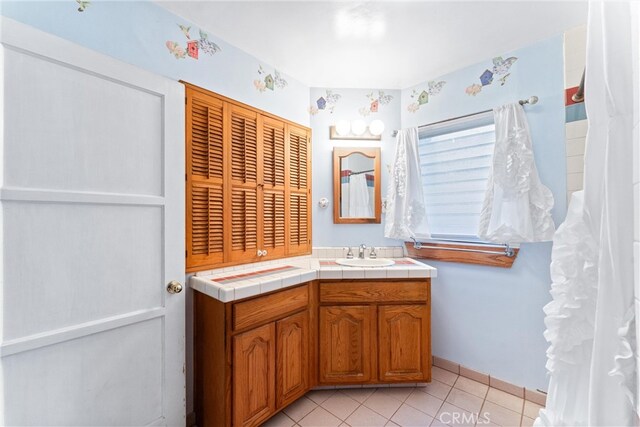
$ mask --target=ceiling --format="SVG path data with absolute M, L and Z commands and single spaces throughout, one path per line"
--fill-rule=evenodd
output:
M 410 2 L 348 1 L 317 2 L 313 1 L 184 1 L 159 1 L 161 6 L 194 23 L 311 87 L 402 89 L 509 51 L 561 33 L 566 29 L 586 24 L 588 3 L 581 1 L 414 1 Z

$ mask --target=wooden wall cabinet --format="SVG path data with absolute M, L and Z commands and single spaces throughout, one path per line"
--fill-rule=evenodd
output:
M 320 358 L 319 373 L 319 382 L 324 385 L 375 383 L 425 382 L 431 380 L 430 309 L 430 279 L 409 281 L 374 280 L 332 281 L 320 282 L 319 349 Z
M 317 283 L 313 282 L 244 300 L 223 303 L 199 292 L 195 292 L 195 368 L 197 425 L 208 427 L 253 427 L 259 425 L 283 408 L 305 394 L 315 382 L 314 358 L 316 334 L 316 306 Z
M 309 129 L 189 84 L 186 84 L 186 248 L 187 271 L 191 272 L 214 267 L 261 261 L 311 252 L 311 135 Z

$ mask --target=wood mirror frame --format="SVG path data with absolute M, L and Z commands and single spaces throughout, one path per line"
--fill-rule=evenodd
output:
M 381 223 L 381 152 L 380 148 L 347 148 L 337 147 L 333 149 L 333 179 L 334 223 L 339 224 L 352 224 Z M 355 217 L 341 217 L 341 159 L 353 154 L 359 154 L 373 159 L 374 191 L 374 201 L 373 205 L 374 217 L 359 218 Z

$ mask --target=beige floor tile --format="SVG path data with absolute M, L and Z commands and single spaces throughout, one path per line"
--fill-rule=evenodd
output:
M 451 386 L 444 383 L 436 380 L 431 380 L 433 381 L 425 385 L 416 387 L 416 389 L 421 391 L 432 395 L 443 400 L 447 397 L 451 389 Z
M 434 418 L 421 411 L 414 408 L 404 403 L 396 412 L 390 420 L 403 427 L 429 427 Z
M 362 403 L 377 390 L 374 388 L 361 388 L 357 389 L 341 389 L 340 392 L 344 394 L 361 403 Z
M 303 427 L 336 427 L 340 425 L 342 421 L 330 413 L 322 407 L 316 407 L 312 412 L 307 415 L 300 421 L 299 420 L 299 425 Z
M 305 396 L 313 401 L 319 405 L 336 393 L 336 389 L 329 389 L 325 390 L 312 390 L 308 392 Z
M 346 423 L 343 422 L 339 427 L 352 427 L 350 426 Z
M 299 399 L 294 402 L 283 410 L 286 415 L 290 417 L 293 421 L 298 422 L 318 406 L 316 403 L 303 396 Z
M 363 404 L 370 409 L 387 418 L 391 418 L 391 417 L 400 406 L 401 406 L 402 402 L 394 398 L 388 396 L 384 394 L 381 390 L 378 390 L 370 396 Z
M 432 366 L 432 378 L 442 382 L 448 385 L 453 386 L 458 376 L 457 374 L 435 366 Z
M 446 402 L 444 402 L 440 410 L 435 418 L 439 423 L 446 425 L 460 427 L 473 427 L 478 419 L 478 415 L 470 412 Z
M 534 419 L 538 417 L 539 410 L 543 408 L 542 406 L 529 401 L 525 401 L 524 404 L 524 408 L 523 415 L 527 417 L 532 418 Z
M 490 388 L 485 399 L 489 401 L 497 404 L 513 411 L 520 413 L 522 413 L 524 401 L 524 399 L 518 397 L 500 390 L 494 388 Z
M 523 415 L 521 423 L 521 427 L 532 427 L 535 420 L 535 419 L 524 416 Z
M 353 427 L 384 427 L 388 420 L 379 414 L 368 408 L 364 406 L 361 406 L 358 408 L 347 418 L 346 423 Z
M 473 413 L 479 413 L 482 406 L 484 400 L 481 398 L 465 391 L 453 387 L 446 400 L 453 405 Z
M 282 412 L 280 412 L 274 416 L 262 425 L 262 427 L 291 427 L 295 425 L 294 421 Z
M 387 426 L 394 427 L 402 427 L 392 421 L 388 421 L 385 425 L 385 427 L 389 427 Z
M 455 383 L 454 388 L 456 388 L 484 399 L 487 393 L 489 387 L 486 385 L 468 378 L 460 376 Z
M 395 398 L 401 401 L 403 401 L 413 392 L 414 388 L 412 387 L 393 387 L 389 388 L 382 388 L 378 391 L 387 396 Z
M 412 394 L 405 400 L 405 403 L 431 416 L 436 416 L 443 402 L 443 400 L 429 394 L 422 392 L 418 390 L 414 390 Z
M 481 415 L 484 416 L 486 415 L 490 422 L 504 427 L 517 427 L 520 425 L 521 417 L 520 413 L 510 410 L 502 406 L 487 400 L 486 400 L 481 410 Z
M 349 397 L 341 393 L 336 393 L 323 402 L 321 406 L 334 415 L 340 419 L 345 420 L 360 404 L 360 403 Z

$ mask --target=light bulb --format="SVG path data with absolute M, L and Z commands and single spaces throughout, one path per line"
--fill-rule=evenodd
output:
M 351 131 L 354 135 L 359 136 L 363 134 L 366 130 L 366 123 L 362 120 L 359 119 L 354 121 L 351 124 Z
M 346 120 L 341 120 L 336 123 L 335 128 L 336 133 L 340 136 L 345 136 L 349 134 L 351 128 L 350 123 Z
M 371 122 L 369 126 L 369 130 L 372 135 L 377 136 L 381 135 L 384 131 L 385 127 L 384 123 L 382 120 L 376 119 Z

